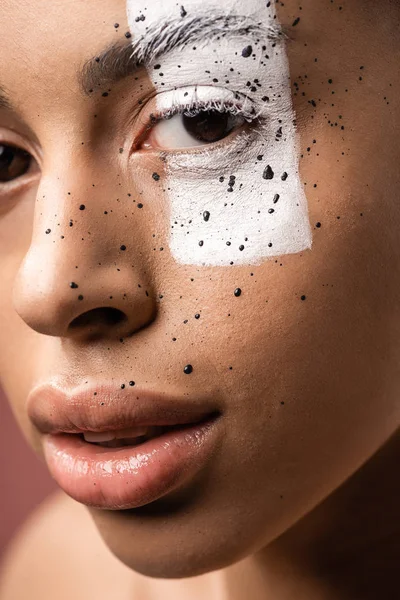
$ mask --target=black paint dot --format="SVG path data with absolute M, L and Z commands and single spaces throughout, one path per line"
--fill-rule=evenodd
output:
M 126 38 L 128 39 L 132 37 L 131 33 L 130 32 L 126 32 L 125 35 Z
M 129 384 L 132 388 L 135 384 L 135 382 L 134 381 L 130 381 Z
M 206 211 L 204 211 L 203 214 L 204 221 L 208 222 L 210 218 L 210 212 Z
M 85 210 L 86 206 L 85 208 L 85 205 L 81 204 L 83 205 L 80 205 L 79 210 L 81 210 L 81 211 Z
M 242 56 L 246 58 L 250 57 L 252 53 L 252 49 L 253 50 L 251 45 L 244 47 L 242 51 Z
M 199 241 L 199 245 L 201 248 L 204 244 L 204 241 L 200 240 L 202 241 Z
M 306 300 L 306 296 L 304 294 L 302 297 L 301 295 L 301 300 L 304 301 Z
M 242 290 L 239 288 L 238 288 L 234 291 L 234 295 L 237 297 L 240 297 L 242 293 Z
M 160 175 L 158 173 L 154 172 L 152 175 L 152 176 L 155 181 L 159 181 L 160 179 Z
M 137 206 L 139 209 L 143 208 L 143 204 L 142 203 L 138 203 Z
M 317 228 L 320 228 L 321 227 L 321 223 L 319 222 L 317 222 L 316 225 Z
M 121 384 L 121 389 L 125 389 L 125 384 Z
M 191 374 L 193 371 L 193 366 L 189 364 L 184 367 L 184 373 L 187 374 Z
M 200 319 L 200 314 L 196 314 L 195 317 L 195 319 Z
M 286 181 L 288 177 L 288 173 L 286 172 L 284 172 L 281 177 L 282 182 L 283 181 Z
M 51 229 L 47 229 L 45 233 L 47 234 L 51 233 Z
M 121 251 L 125 251 L 126 250 L 126 246 L 125 245 L 121 245 L 120 249 Z
M 268 165 L 265 169 L 263 173 L 263 178 L 267 180 L 272 180 L 274 176 L 274 173 L 270 165 Z
M 297 17 L 294 21 L 292 25 L 293 27 L 297 25 L 300 21 L 300 17 Z
M 79 301 L 81 301 L 85 298 L 84 297 L 83 295 L 79 295 L 78 298 Z
M 275 205 L 277 203 L 280 197 L 280 195 L 279 194 L 275 194 L 273 201 Z
M 246 248 L 245 247 L 244 245 L 240 245 L 239 248 L 240 251 L 242 251 Z
M 72 282 L 68 285 L 70 285 L 70 288 L 74 289 L 78 288 L 78 285 L 74 282 Z

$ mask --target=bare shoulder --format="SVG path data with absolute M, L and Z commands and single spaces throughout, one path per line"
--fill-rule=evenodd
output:
M 57 492 L 45 500 L 31 515 L 18 532 L 8 549 L 0 567 L 0 600 L 52 600 L 56 598 L 60 600 L 81 600 L 94 597 L 99 599 L 113 597 L 112 591 L 115 590 L 115 581 L 127 582 L 135 576 L 109 552 L 97 531 L 87 509 L 61 492 Z

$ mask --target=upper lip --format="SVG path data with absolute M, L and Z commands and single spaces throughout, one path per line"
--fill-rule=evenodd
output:
M 80 387 L 72 391 L 63 390 L 56 386 L 47 384 L 36 387 L 29 395 L 27 401 L 27 410 L 29 418 L 41 433 L 75 433 L 112 431 L 138 426 L 169 426 L 199 422 L 210 416 L 219 412 L 210 401 L 205 399 L 189 402 L 180 398 L 141 389 L 136 387 L 121 389 L 105 384 Z

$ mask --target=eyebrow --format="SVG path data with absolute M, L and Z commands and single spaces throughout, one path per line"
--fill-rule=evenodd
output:
M 0 85 L 0 109 L 11 109 L 11 104 L 6 93 L 4 89 Z
M 114 44 L 105 49 L 102 53 L 88 60 L 79 71 L 78 76 L 80 86 L 83 92 L 88 95 L 92 93 L 96 87 L 103 88 L 116 83 L 133 74 L 142 67 L 146 67 L 173 50 L 185 48 L 194 43 L 223 39 L 237 39 L 249 36 L 259 43 L 265 38 L 277 42 L 286 36 L 279 24 L 268 25 L 255 21 L 250 16 L 230 15 L 223 15 L 219 13 L 185 19 L 171 19 L 159 22 L 147 28 L 146 32 L 135 41 L 124 44 Z

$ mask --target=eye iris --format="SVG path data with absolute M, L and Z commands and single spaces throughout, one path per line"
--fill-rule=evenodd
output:
M 22 176 L 28 171 L 31 161 L 31 157 L 29 153 L 21 149 L 11 146 L 0 145 L 0 183 L 8 182 Z
M 227 112 L 221 112 L 216 110 L 200 111 L 197 115 L 193 116 L 183 115 L 183 124 L 187 132 L 198 141 L 211 143 L 216 142 L 226 137 L 233 128 L 231 115 Z

